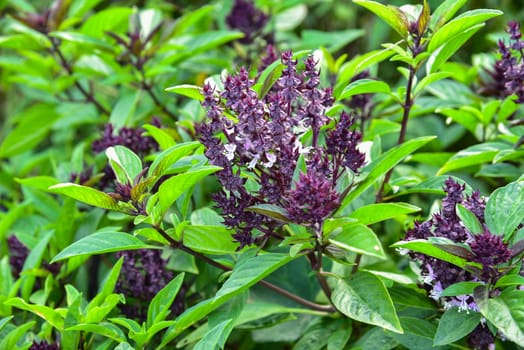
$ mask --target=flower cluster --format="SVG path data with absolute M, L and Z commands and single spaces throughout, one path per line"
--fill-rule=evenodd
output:
M 147 315 L 147 308 L 149 303 L 156 294 L 171 281 L 174 273 L 166 268 L 167 260 L 161 258 L 161 250 L 155 249 L 140 249 L 142 250 L 122 251 L 115 254 L 118 258 L 123 256 L 124 260 L 119 278 L 116 285 L 115 292 L 122 293 L 126 296 L 127 303 L 120 306 L 121 311 L 128 317 L 132 318 L 145 319 Z M 183 301 L 178 297 L 171 309 L 178 314 L 184 309 Z
M 16 278 L 19 278 L 23 268 L 23 266 L 29 254 L 29 248 L 24 245 L 15 235 L 8 236 L 7 242 L 9 254 L 9 261 L 11 268 L 12 275 Z M 54 275 L 58 274 L 61 264 L 57 263 L 50 264 L 44 261 L 40 266 L 45 269 Z M 37 289 L 40 284 L 40 280 L 37 280 Z
M 125 146 L 137 154 L 143 156 L 158 150 L 158 145 L 154 139 L 148 136 L 143 136 L 145 129 L 138 127 L 137 128 L 125 127 L 119 129 L 117 135 L 113 135 L 114 133 L 113 125 L 109 123 L 105 127 L 104 132 L 101 138 L 93 142 L 92 149 L 95 153 L 99 153 L 104 152 L 108 147 L 119 145 Z M 152 124 L 156 126 L 160 127 L 158 119 L 154 118 Z
M 260 97 L 254 89 L 254 80 L 249 77 L 247 70 L 243 68 L 235 75 L 226 77 L 223 82 L 225 88 L 221 91 L 206 83 L 202 89 L 204 97 L 203 105 L 207 110 L 207 120 L 196 127 L 200 140 L 206 147 L 205 154 L 212 164 L 224 168 L 216 174 L 223 188 L 214 198 L 222 212 L 225 224 L 237 231 L 234 237 L 241 247 L 256 242 L 253 230 L 257 230 L 263 234 L 256 237 L 269 237 L 279 224 L 249 208 L 261 204 L 272 204 L 285 210 L 290 221 L 317 228 L 329 214 L 338 208 L 341 198 L 336 189 L 337 182 L 348 169 L 357 174 L 364 161 L 364 155 L 357 148 L 362 136 L 358 132 L 351 130 L 353 119 L 350 114 L 343 112 L 339 120 L 326 116 L 326 109 L 334 104 L 330 89 L 320 89 L 320 77 L 313 56 L 305 58 L 303 72 L 299 72 L 298 65 L 291 52 L 285 52 L 280 56 L 284 68 L 280 77 L 265 96 Z M 304 165 L 296 169 L 299 163 Z
M 515 21 L 509 21 L 507 30 L 510 36 L 510 43 L 506 44 L 503 40 L 498 40 L 498 48 L 501 58 L 495 62 L 494 69 L 488 72 L 492 79 L 492 83 L 488 84 L 487 90 L 493 94 L 503 98 L 514 94 L 517 96 L 516 103 L 524 103 L 524 41 L 520 39 L 522 36 L 519 23 Z
M 473 274 L 444 261 L 418 253 L 411 253 L 411 256 L 421 262 L 421 273 L 423 277 L 424 286 L 436 300 L 443 301 L 445 307 L 457 306 L 462 309 L 478 310 L 472 296 L 468 295 L 453 297 L 440 298 L 440 293 L 446 288 L 454 283 L 467 281 L 494 282 L 501 276 L 497 266 L 509 261 L 511 253 L 506 243 L 502 242 L 502 237 L 490 233 L 484 223 L 484 217 L 485 201 L 476 190 L 471 196 L 464 195 L 465 185 L 460 185 L 450 177 L 445 183 L 444 189 L 447 195 L 442 201 L 442 208 L 428 220 L 422 223 L 416 222 L 414 228 L 406 233 L 406 239 L 426 239 L 430 237 L 441 237 L 449 239 L 454 242 L 468 244 L 471 250 L 468 257 L 470 261 L 477 262 L 482 265 L 482 269 L 477 273 Z M 484 227 L 484 233 L 474 235 L 465 227 L 456 213 L 456 207 L 459 203 L 472 212 Z
M 244 33 L 245 36 L 239 40 L 240 43 L 245 44 L 250 44 L 261 33 L 269 18 L 266 14 L 257 8 L 255 6 L 252 1 L 246 0 L 235 0 L 232 8 L 226 19 L 227 25 L 232 29 L 236 29 Z
M 35 339 L 29 349 L 30 350 L 58 350 L 59 348 L 60 347 L 56 344 L 51 344 L 44 340 L 40 341 L 36 341 Z

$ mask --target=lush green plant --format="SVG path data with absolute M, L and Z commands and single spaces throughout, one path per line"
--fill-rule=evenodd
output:
M 524 180 L 522 108 L 524 53 L 518 24 L 512 21 L 498 46 L 487 40 L 494 52 L 467 55 L 467 60 L 451 61 L 473 38 L 481 39 L 487 22 L 504 14 L 496 9 L 463 9 L 466 0 L 396 6 L 365 0 L 346 4 L 347 17 L 372 14 L 390 28 L 380 37 L 398 40 L 356 55 L 350 55 L 356 39 L 372 36 L 337 19 L 325 31 L 309 26 L 340 7 L 317 1 L 219 1 L 203 5 L 190 2 L 179 7 L 163 1 L 122 2 L 121 7 L 96 0 L 56 1 L 44 9 L 22 0 L 2 5 L 11 16 L 3 18 L 0 42 L 5 119 L 0 150 L 0 349 L 398 349 L 516 349 L 524 347 Z

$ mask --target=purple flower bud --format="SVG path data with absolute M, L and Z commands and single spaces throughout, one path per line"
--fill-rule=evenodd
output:
M 320 224 L 333 211 L 339 206 L 339 194 L 333 189 L 332 184 L 325 176 L 311 169 L 305 174 L 301 173 L 298 181 L 295 186 L 295 188 L 291 190 L 287 196 L 287 200 L 289 204 L 288 211 L 291 219 L 298 223 L 303 223 L 311 225 Z
M 54 343 L 51 344 L 49 343 L 45 340 L 38 341 L 34 340 L 29 349 L 30 350 L 58 350 L 59 348 L 58 344 Z
M 472 331 L 468 337 L 468 342 L 471 347 L 476 350 L 495 350 L 495 338 L 487 326 L 487 325 L 481 323 Z
M 481 263 L 483 267 L 482 277 L 487 281 L 495 279 L 500 275 L 494 266 L 508 262 L 511 257 L 511 251 L 503 241 L 502 236 L 494 235 L 487 230 L 483 234 L 475 235 L 472 242 L 469 244 L 473 253 L 473 261 Z
M 231 11 L 226 18 L 226 23 L 230 28 L 239 30 L 245 34 L 244 38 L 243 38 L 238 41 L 244 44 L 249 44 L 254 40 L 256 36 L 260 34 L 267 22 L 269 18 L 265 13 L 255 7 L 255 6 L 251 1 L 243 0 L 235 0 Z
M 11 268 L 12 273 L 15 278 L 19 278 L 21 272 L 26 259 L 29 254 L 29 249 L 24 245 L 22 243 L 15 235 L 11 235 L 7 240 L 8 249 L 9 253 L 9 261 Z
M 157 249 L 141 249 L 139 250 L 116 252 L 116 258 L 124 256 L 124 261 L 122 267 L 115 289 L 116 293 L 123 293 L 126 297 L 127 303 L 124 305 L 120 305 L 121 311 L 129 317 L 136 317 L 143 320 L 146 318 L 148 305 L 151 300 L 173 277 L 173 271 L 166 269 L 167 261 L 161 258 L 161 250 Z

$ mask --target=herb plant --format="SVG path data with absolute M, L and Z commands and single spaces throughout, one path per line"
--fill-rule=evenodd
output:
M 519 349 L 524 347 L 524 214 L 523 43 L 516 9 L 475 9 L 464 0 L 388 5 L 369 0 L 341 4 L 323 1 L 230 0 L 205 2 L 58 0 L 35 5 L 27 1 L 8 1 L 0 4 L 6 15 L 0 21 L 2 136 L 0 151 L 0 349 L 365 349 Z

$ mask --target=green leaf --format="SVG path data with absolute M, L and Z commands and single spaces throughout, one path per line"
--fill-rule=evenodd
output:
M 495 287 L 499 287 L 513 285 L 520 285 L 524 286 L 524 276 L 517 275 L 513 274 L 509 275 L 505 275 L 498 279 L 495 285 Z
M 63 330 L 64 322 L 64 318 L 58 312 L 51 308 L 47 306 L 41 305 L 30 304 L 21 298 L 15 297 L 16 298 L 11 298 L 3 302 L 6 305 L 13 306 L 19 309 L 28 311 L 38 316 L 46 321 L 55 328 L 60 331 Z
M 446 42 L 455 36 L 464 32 L 477 24 L 482 23 L 492 18 L 503 14 L 503 12 L 498 10 L 484 9 L 478 9 L 474 10 L 468 11 L 460 15 L 444 25 L 432 35 L 433 36 L 429 42 L 428 51 L 431 53 L 437 49 Z
M 8 324 L 10 320 L 14 318 L 14 317 L 12 314 L 11 316 L 5 317 L 0 320 L 0 331 Z
M 434 73 L 431 73 L 427 75 L 421 80 L 417 83 L 415 88 L 414 90 L 414 94 L 417 95 L 424 90 L 424 88 L 433 83 L 440 80 L 450 77 L 453 74 L 450 72 L 438 72 Z
M 99 298 L 95 301 L 93 300 L 88 306 L 86 311 L 85 322 L 88 323 L 98 323 L 102 321 L 119 303 L 125 303 L 125 297 L 121 294 L 110 294 L 103 298 Z M 100 300 L 104 300 L 101 303 Z
M 266 216 L 280 222 L 285 223 L 291 222 L 288 216 L 288 211 L 283 208 L 276 205 L 268 204 L 260 204 L 254 205 L 249 207 L 244 210 L 248 211 L 252 211 Z
M 113 293 L 120 274 L 121 269 L 124 261 L 124 257 L 120 257 L 111 269 L 107 274 L 104 279 L 100 285 L 100 289 L 95 297 L 91 300 L 87 306 L 85 311 L 86 315 L 90 314 L 92 310 L 106 302 L 106 298 L 111 295 L 115 296 Z
M 460 283 L 455 283 L 449 286 L 441 292 L 440 296 L 455 296 L 462 295 L 473 294 L 475 288 L 483 284 L 480 282 L 458 282 Z
M 342 91 L 353 77 L 364 70 L 370 66 L 381 62 L 385 60 L 394 54 L 394 51 L 390 48 L 379 50 L 375 50 L 359 56 L 355 57 L 348 62 L 342 65 L 337 76 L 337 81 L 333 91 L 334 96 L 338 99 Z
M 387 258 L 386 257 L 379 239 L 371 229 L 365 225 L 361 224 L 351 224 L 343 226 L 340 230 L 341 232 L 337 229 L 331 233 L 329 240 L 330 243 L 336 246 L 346 250 L 383 259 Z
M 524 299 L 524 291 L 518 290 L 505 290 L 499 297 L 493 298 L 489 298 L 475 299 L 476 302 L 483 316 L 500 330 L 504 334 L 506 338 L 520 346 L 524 346 L 524 303 L 522 302 Z
M 479 312 L 461 311 L 456 307 L 452 307 L 445 312 L 440 319 L 435 337 L 433 342 L 434 346 L 440 346 L 450 344 L 463 338 L 476 328 L 480 321 L 481 317 Z
M 389 293 L 380 279 L 369 273 L 365 272 L 358 272 L 347 282 L 339 280 L 334 290 L 331 298 L 334 305 L 340 312 L 354 320 L 374 325 L 399 333 L 403 332 L 400 322 L 398 318 Z
M 36 177 L 22 178 L 15 178 L 15 181 L 25 186 L 26 186 L 38 189 L 43 191 L 47 191 L 49 187 L 59 184 L 59 181 L 52 177 L 48 176 L 34 176 Z
M 394 167 L 410 154 L 431 141 L 436 138 L 433 136 L 427 136 L 410 140 L 389 150 L 380 156 L 365 167 L 364 171 L 369 171 L 367 177 L 360 183 L 343 199 L 341 207 L 339 211 L 346 207 L 349 203 L 355 199 L 378 180 L 381 176 L 386 174 L 391 169 Z
M 65 329 L 68 331 L 83 331 L 89 333 L 97 334 L 102 336 L 119 342 L 123 342 L 127 339 L 121 329 L 114 325 L 110 323 L 106 322 L 102 322 L 99 324 L 87 323 L 83 323 L 72 326 Z
M 467 40 L 468 40 L 476 33 L 486 25 L 483 23 L 472 27 L 457 35 L 447 41 L 432 53 L 429 57 L 426 64 L 426 69 L 428 74 L 436 72 L 444 63 L 464 45 Z
M 86 35 L 81 33 L 75 32 L 54 31 L 48 34 L 49 36 L 61 39 L 62 40 L 72 42 L 79 45 L 80 48 L 89 47 L 93 50 L 93 47 L 109 52 L 114 52 L 114 47 L 108 43 L 97 38 Z
M 148 173 L 148 177 L 155 176 L 160 176 L 164 175 L 165 171 L 181 158 L 190 154 L 201 145 L 197 140 L 192 142 L 188 142 L 177 144 L 167 149 L 159 154 L 155 159 L 149 168 Z
M 517 181 L 495 190 L 490 196 L 486 204 L 485 215 L 486 224 L 491 233 L 499 235 L 503 235 L 505 239 L 509 239 L 515 230 L 524 220 L 524 181 Z
M 384 93 L 388 94 L 391 92 L 390 88 L 388 84 L 384 82 L 370 79 L 361 79 L 351 83 L 347 86 L 344 89 L 340 95 L 337 100 L 342 100 L 358 94 L 379 93 Z
M 224 345 L 228 335 L 230 334 L 234 326 L 233 319 L 226 319 L 208 331 L 204 336 L 194 348 L 196 350 L 214 350 L 223 349 L 223 345 Z
M 445 0 L 437 7 L 431 16 L 430 27 L 433 31 L 433 32 L 439 28 L 451 19 L 461 7 L 463 7 L 467 0 Z
M 441 260 L 446 261 L 462 268 L 467 265 L 467 260 L 463 258 L 456 255 L 452 254 L 445 250 L 426 240 L 418 239 L 417 240 L 405 241 L 400 241 L 390 246 L 397 248 L 402 248 L 407 249 L 427 255 Z
M 335 52 L 352 42 L 365 35 L 365 30 L 361 29 L 352 29 L 323 31 L 310 29 L 303 29 L 300 34 L 302 40 L 299 45 L 300 47 L 307 48 L 312 48 L 323 47 L 330 52 Z
M 121 129 L 123 127 L 129 124 L 133 117 L 138 103 L 140 99 L 142 90 L 137 89 L 129 93 L 124 93 L 120 96 L 118 100 L 112 109 L 109 119 L 115 130 Z
M 434 335 L 436 331 L 436 327 L 435 324 L 424 319 L 413 317 L 405 317 L 400 317 L 401 325 L 404 331 L 404 334 L 393 333 L 389 332 L 391 337 L 400 343 L 404 348 L 412 350 L 425 350 L 430 349 L 441 350 L 441 348 L 434 348 L 432 345 Z
M 2 339 L 0 342 L 0 349 L 18 349 L 17 344 L 22 337 L 26 336 L 28 331 L 34 327 L 37 321 L 31 321 L 26 323 L 19 325 L 8 333 L 6 334 L 2 334 Z
M 217 292 L 214 298 L 206 300 L 188 309 L 181 315 L 176 320 L 174 336 L 200 320 L 208 314 L 223 304 L 228 300 L 234 296 L 249 288 L 273 272 L 280 267 L 294 259 L 287 254 L 268 253 L 241 259 L 234 268 L 230 277 Z M 246 251 L 243 256 L 248 256 L 252 251 Z
M 107 194 L 93 188 L 72 183 L 63 183 L 48 187 L 50 192 L 62 194 L 74 199 L 90 205 L 106 209 L 116 210 L 120 209 L 117 201 Z
M 420 211 L 420 208 L 410 204 L 397 202 L 398 203 L 384 203 L 372 204 L 361 207 L 352 212 L 349 217 L 357 219 L 361 224 L 368 225 L 379 222 L 389 219 L 408 214 Z
M 106 148 L 106 155 L 114 172 L 118 182 L 122 184 L 133 184 L 138 175 L 142 172 L 142 160 L 132 150 L 120 145 Z
M 383 5 L 377 2 L 368 0 L 353 0 L 353 2 L 368 9 L 383 20 L 392 28 L 398 33 L 399 33 L 402 38 L 406 38 L 408 34 L 408 26 L 407 19 L 405 15 L 402 10 L 394 6 L 389 6 Z
M 147 124 L 142 126 L 143 128 L 147 130 L 149 134 L 158 144 L 161 150 L 165 150 L 175 145 L 176 143 L 172 136 L 162 128 L 159 128 L 153 125 L 152 125 Z
M 203 96 L 201 91 L 201 87 L 193 85 L 187 84 L 181 84 L 183 85 L 178 85 L 169 87 L 165 89 L 165 91 L 174 93 L 191 98 L 200 102 L 204 100 L 204 96 Z
M 96 254 L 100 254 L 125 250 L 133 250 L 146 248 L 150 248 L 150 247 L 137 238 L 127 233 L 107 231 L 100 231 L 92 234 L 73 243 L 56 255 L 51 262 L 54 262 L 66 259 L 71 257 Z
M 244 37 L 244 33 L 239 31 L 219 30 L 215 31 L 209 30 L 200 34 L 182 35 L 178 36 L 171 40 L 168 44 L 169 45 L 179 48 L 176 53 L 165 56 L 167 57 L 160 63 L 163 65 L 175 65 L 186 59 L 191 58 L 231 41 Z
M 221 167 L 213 166 L 202 166 L 188 171 L 185 173 L 174 176 L 163 182 L 160 186 L 158 191 L 159 199 L 159 205 L 161 213 L 165 213 L 174 202 L 183 194 L 188 192 L 190 188 L 205 177 L 222 169 Z
M 476 215 L 474 214 L 462 205 L 458 204 L 456 207 L 456 213 L 461 220 L 465 227 L 473 234 L 480 234 L 484 232 L 482 225 Z
M 498 152 L 511 148 L 511 145 L 499 142 L 488 142 L 481 144 L 477 144 L 460 151 L 446 162 L 442 168 L 438 171 L 438 175 L 471 166 L 491 162 Z
M 163 288 L 159 291 L 151 301 L 148 308 L 147 319 L 147 323 L 146 321 L 147 328 L 151 328 L 153 324 L 155 324 L 165 320 L 170 311 L 171 306 L 182 285 L 184 278 L 185 274 L 181 272 L 178 276 L 173 279 Z
M 60 116 L 55 110 L 55 106 L 39 103 L 23 110 L 20 114 L 10 118 L 10 120 L 16 120 L 18 123 L 15 128 L 4 135 L 5 137 L 0 145 L 0 159 L 13 156 L 35 148 L 39 143 L 45 139 L 53 124 Z
M 231 236 L 233 232 L 225 227 L 224 226 L 204 225 L 189 225 L 184 228 L 183 235 L 183 241 L 184 245 L 192 249 L 201 253 L 208 254 L 222 255 L 223 254 L 233 254 L 238 248 L 238 243 L 234 242 Z

